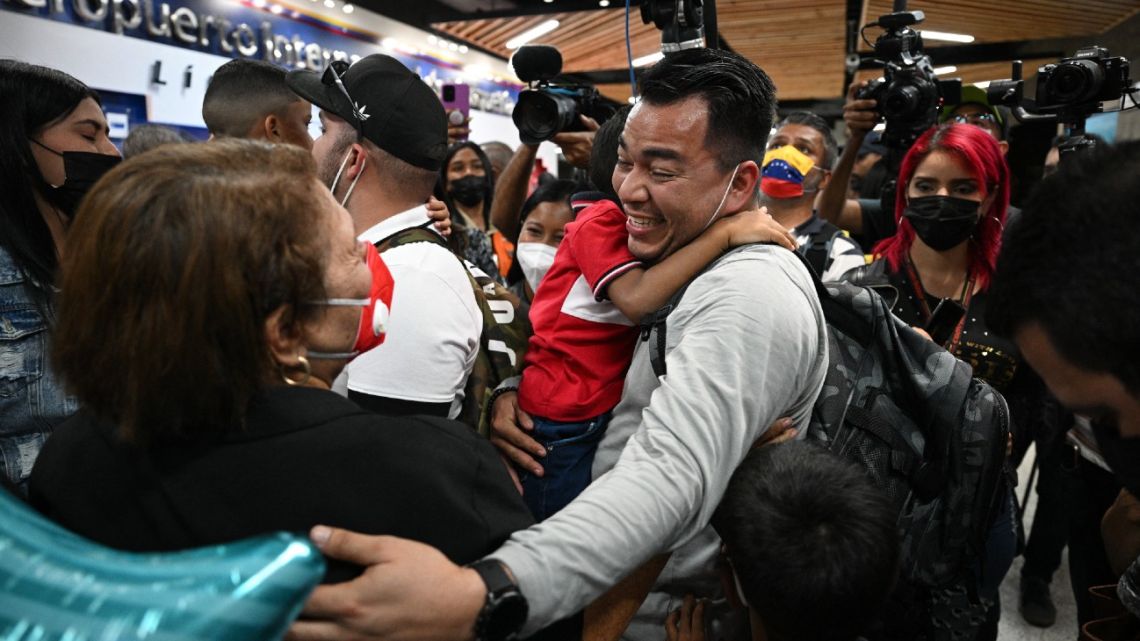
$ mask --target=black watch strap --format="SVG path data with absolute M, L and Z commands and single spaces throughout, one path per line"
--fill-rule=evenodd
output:
M 513 589 L 518 590 L 516 585 L 501 563 L 492 559 L 483 559 L 473 563 L 469 566 L 478 573 L 486 585 L 489 594 L 499 593 L 504 590 Z
M 486 600 L 476 622 L 475 629 L 476 641 L 511 641 L 516 638 L 527 618 L 528 608 L 526 601 L 514 581 L 500 562 L 490 559 L 475 561 L 469 566 L 479 574 L 487 588 Z

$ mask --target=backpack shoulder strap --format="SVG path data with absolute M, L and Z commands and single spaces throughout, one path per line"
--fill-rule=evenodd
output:
M 728 255 L 743 250 L 751 245 L 743 245 L 730 250 L 713 261 L 675 293 L 663 307 L 641 321 L 641 341 L 650 341 L 650 360 L 655 375 L 659 377 L 664 375 L 667 369 L 665 361 L 667 318 L 676 308 L 690 285 L 698 278 Z M 812 278 L 821 299 L 830 297 L 818 277 L 809 266 L 808 270 Z M 799 252 L 791 252 L 807 265 L 806 260 Z
M 800 252 L 811 267 L 816 275 L 822 277 L 828 266 L 830 255 L 836 239 L 845 233 L 840 229 L 824 220 L 819 232 L 813 235 L 811 242 L 807 245 L 800 248 Z
M 426 228 L 433 223 L 429 221 L 423 225 L 402 229 L 374 243 L 378 251 L 382 253 L 389 249 L 408 244 L 426 242 L 436 244 L 447 249 L 446 241 L 438 234 Z

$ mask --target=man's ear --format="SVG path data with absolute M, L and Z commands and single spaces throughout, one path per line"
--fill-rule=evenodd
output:
M 742 211 L 752 206 L 758 189 L 760 176 L 760 167 L 753 161 L 749 160 L 741 163 L 738 167 L 730 189 L 728 201 L 725 205 L 725 211 Z
M 816 189 L 817 193 L 823 191 L 827 186 L 832 178 L 833 174 L 831 170 L 820 168 L 819 169 L 823 175 Z
M 273 362 L 280 367 L 295 367 L 298 362 L 298 355 L 304 356 L 306 350 L 302 340 L 303 336 L 300 326 L 293 318 L 292 309 L 287 305 L 281 305 L 268 316 L 264 323 L 264 336 Z
M 352 144 L 350 148 L 353 153 L 345 167 L 341 180 L 342 184 L 350 184 L 359 174 L 363 172 L 366 166 L 367 156 L 367 151 L 365 147 L 362 143 L 358 142 Z
M 264 135 L 266 140 L 272 143 L 279 143 L 284 142 L 280 132 L 281 123 L 279 118 L 274 114 L 268 114 L 263 120 Z
M 1003 140 L 999 140 L 998 145 L 1001 151 L 1003 158 L 1007 157 L 1008 149 L 1009 149 L 1009 145 L 1008 141 Z

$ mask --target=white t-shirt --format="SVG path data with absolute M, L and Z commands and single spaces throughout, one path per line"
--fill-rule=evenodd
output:
M 383 344 L 358 356 L 346 367 L 347 389 L 374 396 L 426 403 L 451 403 L 450 417 L 455 419 L 461 408 L 465 385 L 477 355 L 483 320 L 467 274 L 460 260 L 445 248 L 435 244 L 423 242 L 404 245 L 383 252 L 383 258 L 395 282 L 387 335 Z M 425 209 L 422 205 L 384 220 L 358 236 L 360 240 L 376 243 L 401 230 L 422 225 L 429 220 Z

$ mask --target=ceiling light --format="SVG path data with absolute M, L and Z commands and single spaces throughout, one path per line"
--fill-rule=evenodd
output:
M 266 0 L 252 0 L 253 7 L 254 6 L 258 8 L 263 8 L 267 6 L 267 4 Z
M 274 4 L 270 9 L 271 13 L 276 14 L 274 15 L 279 15 L 285 10 L 282 6 Z
M 551 32 L 557 28 L 560 24 L 558 20 L 550 19 L 510 39 L 505 43 L 505 47 L 509 49 L 515 49 L 535 39 Z
M 632 105 L 636 103 L 636 99 L 634 96 L 630 96 L 627 100 L 628 103 Z
M 468 52 L 469 48 L 465 45 L 460 45 L 459 48 L 459 52 L 464 54 Z
M 427 40 L 429 44 L 436 44 L 438 39 L 435 35 L 431 34 L 427 35 Z
M 936 67 L 932 70 L 935 75 L 944 75 L 953 73 L 957 71 L 957 67 L 953 65 L 947 65 L 949 66 Z
M 336 5 L 334 0 L 325 0 L 324 5 L 325 7 L 330 8 L 330 9 L 335 8 Z
M 599 6 L 604 8 L 609 6 L 611 1 L 607 0 L 599 0 Z
M 963 43 L 974 43 L 975 37 L 971 35 L 934 31 L 926 30 L 922 30 L 921 34 L 924 40 L 936 40 Z
M 448 43 L 447 48 L 451 51 L 456 52 L 460 49 L 457 43 L 451 42 L 453 43 Z
M 654 64 L 664 58 L 664 53 L 659 51 L 654 53 L 643 56 L 633 59 L 632 64 L 635 67 L 640 67 Z
M 344 13 L 349 14 L 353 13 L 354 9 L 354 6 L 350 4 L 345 4 L 342 9 Z

